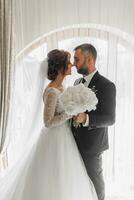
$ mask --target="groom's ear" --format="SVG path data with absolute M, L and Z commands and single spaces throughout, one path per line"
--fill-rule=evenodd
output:
M 89 65 L 91 64 L 91 60 L 89 56 L 86 58 L 86 65 L 90 66 Z
M 88 57 L 87 56 L 87 61 L 89 65 L 90 65 L 94 64 L 94 60 L 92 55 L 90 53 Z

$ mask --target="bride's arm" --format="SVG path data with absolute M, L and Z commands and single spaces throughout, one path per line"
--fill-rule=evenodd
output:
M 56 114 L 55 116 L 55 111 L 58 97 L 57 93 L 54 91 L 50 90 L 45 97 L 44 104 L 44 113 L 43 111 L 44 123 L 47 128 L 48 126 L 48 128 L 57 126 L 61 124 L 67 120 L 71 118 L 71 116 L 66 114 L 67 113 L 63 112 L 60 114 Z

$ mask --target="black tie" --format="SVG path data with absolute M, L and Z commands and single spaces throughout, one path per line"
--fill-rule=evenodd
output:
M 81 83 L 83 83 L 83 85 L 86 81 L 83 77 Z

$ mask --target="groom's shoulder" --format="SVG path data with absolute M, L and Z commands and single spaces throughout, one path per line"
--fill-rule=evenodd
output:
M 110 90 L 116 91 L 116 87 L 114 82 L 113 82 L 109 79 L 104 76 L 99 74 L 99 82 L 98 83 L 101 89 L 102 87 L 103 90 L 107 90 L 112 91 Z
M 104 76 L 100 74 L 99 75 L 99 80 L 104 84 L 110 84 L 114 85 L 114 84 L 111 80 Z
M 76 85 L 80 83 L 80 80 L 83 78 L 79 77 L 81 78 L 76 79 L 74 83 L 74 85 Z

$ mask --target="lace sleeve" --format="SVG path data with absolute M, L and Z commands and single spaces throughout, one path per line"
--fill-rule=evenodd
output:
M 67 120 L 71 118 L 71 116 L 66 114 L 65 112 L 59 113 L 59 114 L 55 112 L 56 110 L 56 106 L 58 98 L 58 96 L 57 92 L 52 89 L 49 89 L 49 90 L 46 95 L 45 93 L 45 98 L 43 99 L 44 101 L 44 108 L 43 117 L 45 126 L 48 127 L 48 128 L 57 126 L 61 124 Z

